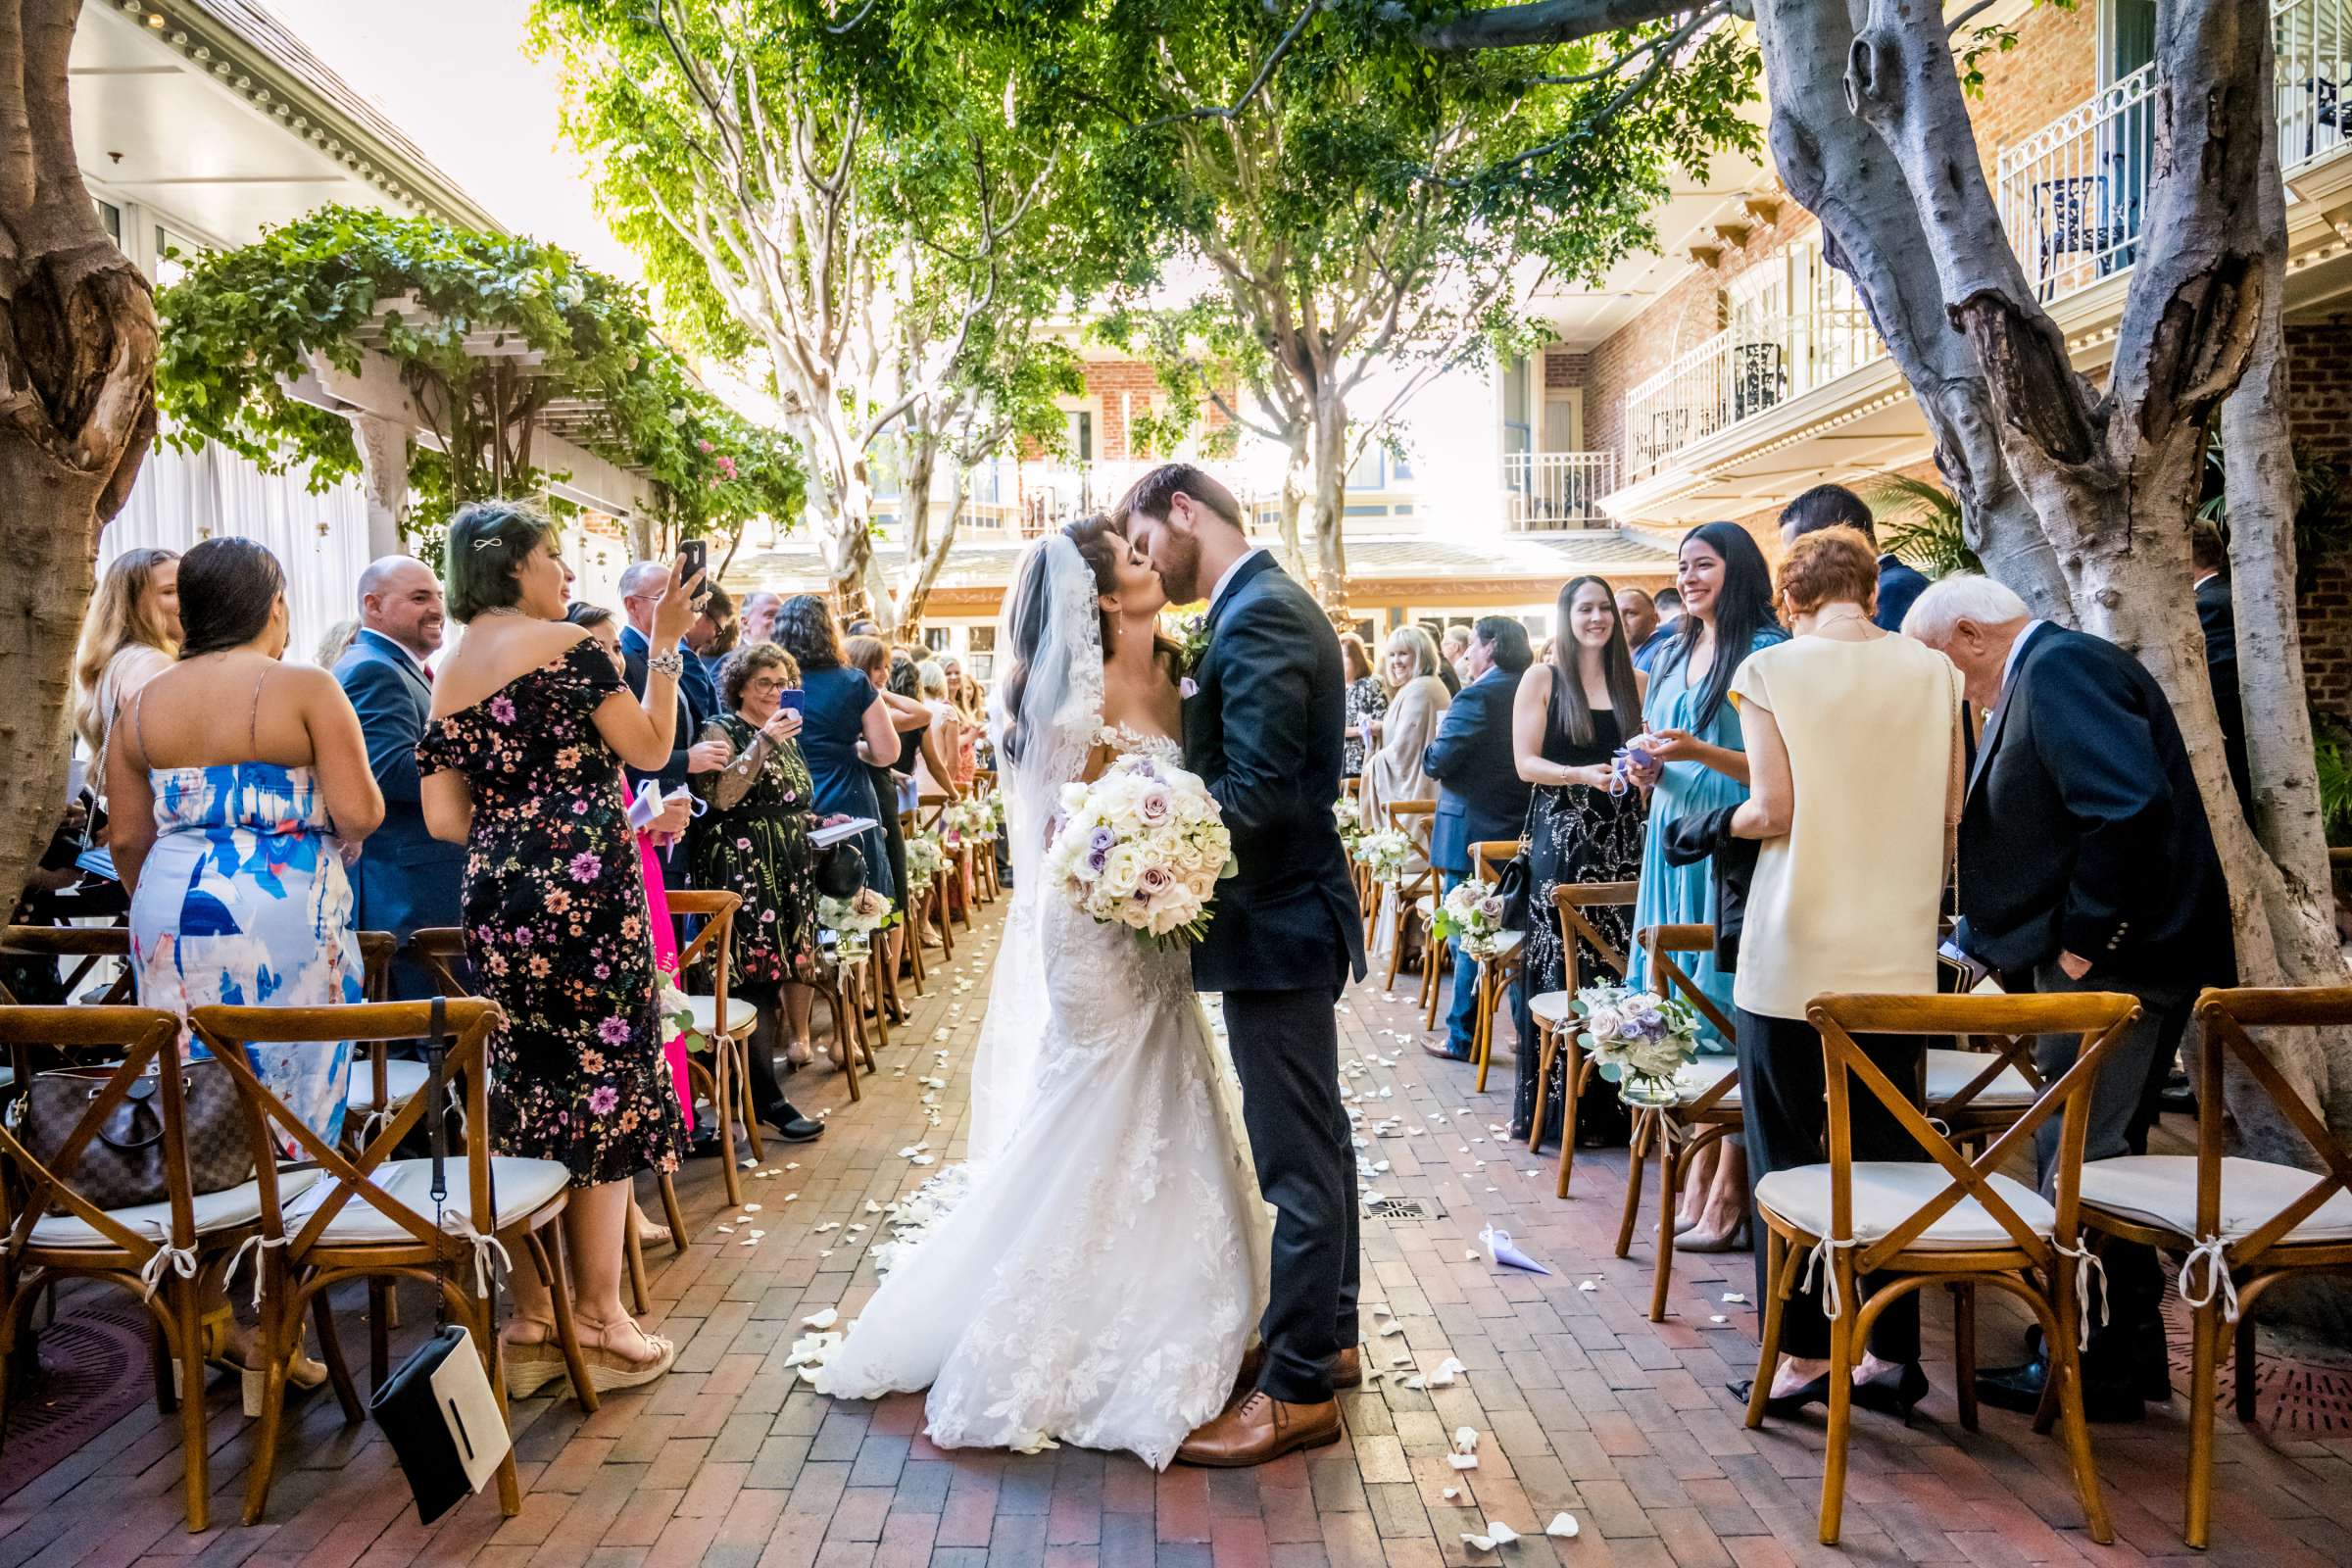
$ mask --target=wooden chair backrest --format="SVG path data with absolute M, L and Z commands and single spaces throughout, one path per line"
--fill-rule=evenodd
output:
M 1579 939 L 1589 946 L 1621 982 L 1628 975 L 1629 957 L 1584 914 L 1586 908 L 1601 906 L 1633 906 L 1640 891 L 1638 881 L 1583 884 L 1563 883 L 1555 886 L 1552 897 L 1563 942 L 1564 969 L 1563 987 L 1572 997 L 1582 984 Z
M 46 926 L 10 924 L 0 934 L 0 956 L 77 960 L 65 977 L 65 992 L 70 998 L 99 963 L 109 959 L 120 961 L 122 968 L 98 1001 L 97 1005 L 127 1006 L 135 1003 L 135 978 L 130 962 L 130 934 L 126 926 Z M 0 1003 L 13 1004 L 16 999 L 0 985 Z
M 446 995 L 453 997 L 471 996 L 472 990 L 459 972 L 466 967 L 465 932 L 459 927 L 416 928 L 409 940 L 409 952 L 412 957 L 428 971 L 438 988 Z
M 305 1007 L 205 1005 L 194 1010 L 190 1021 L 197 1035 L 228 1069 L 253 1115 L 262 1202 L 260 1228 L 266 1243 L 286 1236 L 285 1266 L 298 1270 L 335 1217 L 355 1199 L 376 1209 L 428 1253 L 437 1249 L 454 1261 L 469 1257 L 470 1249 L 461 1237 L 435 1230 L 432 1219 L 397 1201 L 371 1179 L 424 1114 L 444 1108 L 419 1093 L 387 1116 L 365 1146 L 350 1153 L 327 1143 L 254 1074 L 245 1047 L 253 1044 L 311 1045 L 325 1051 L 342 1041 L 381 1043 L 424 1038 L 431 1033 L 433 1001 Z M 487 1147 L 486 1060 L 488 1036 L 503 1017 L 496 1004 L 472 998 L 444 998 L 442 1026 L 456 1041 L 446 1052 L 445 1068 L 464 1083 L 466 1142 L 477 1156 L 466 1161 L 466 1193 L 451 1195 L 450 1207 L 466 1215 L 478 1234 L 492 1235 L 497 1217 Z M 275 1160 L 280 1143 L 293 1145 L 298 1159 L 316 1162 L 327 1189 L 297 1232 L 287 1238 Z
M 1960 996 L 1825 995 L 1812 999 L 1806 1015 L 1822 1036 L 1826 1075 L 1833 1239 L 1853 1237 L 1851 1083 L 1858 1080 L 1951 1181 L 1851 1260 L 1857 1273 L 1868 1273 L 1907 1248 L 1949 1210 L 1973 1197 L 2036 1266 L 2051 1268 L 2058 1261 L 2048 1239 L 2038 1234 L 1990 1184 L 1990 1178 L 2053 1115 L 2064 1115 L 2055 1177 L 2056 1233 L 2063 1243 L 2075 1236 L 2079 1212 L 2079 1188 L 2091 1088 L 2104 1056 L 2140 1008 L 2129 995 L 2093 992 L 2041 995 Z M 1979 1033 L 2011 1035 L 2079 1034 L 2082 1041 L 2073 1066 L 1970 1162 L 1865 1053 L 1854 1035 L 1943 1035 Z
M 1414 834 L 1425 839 L 1436 809 L 1436 802 L 1423 800 L 1405 800 L 1387 803 L 1386 807 L 1392 830 Z
M 2352 1189 L 2352 1158 L 2322 1117 L 2280 1074 L 2269 1054 L 2249 1036 L 2248 1029 L 2295 1027 L 2340 1028 L 2352 1021 L 2352 988 L 2208 988 L 2195 1004 L 2203 1038 L 2198 1059 L 2197 1241 L 2213 1238 L 2220 1232 L 2221 1161 L 2228 1150 L 2228 1107 L 2225 1096 L 2225 1057 L 2233 1056 L 2283 1118 L 2308 1144 L 2322 1168 L 2302 1196 L 2227 1249 L 2232 1262 L 2250 1262 L 2278 1244 L 2337 1193 Z
M 1470 847 L 1475 877 L 1482 882 L 1493 883 L 1498 879 L 1498 867 L 1516 856 L 1520 849 L 1520 841 L 1514 840 L 1474 842 Z
M 1676 955 L 1693 952 L 1712 952 L 1715 940 L 1714 927 L 1701 924 L 1670 924 L 1646 928 L 1637 934 L 1637 942 L 1648 956 L 1652 988 L 1663 1001 L 1679 994 L 1729 1042 L 1737 1038 L 1737 1026 L 1680 963 Z M 1739 1081 L 1736 1068 L 1678 1108 L 1686 1117 L 1713 1113 Z
M 666 895 L 672 916 L 701 915 L 706 919 L 692 940 L 679 948 L 677 971 L 680 989 L 684 991 L 684 977 L 698 962 L 709 961 L 713 975 L 714 1017 L 723 1031 L 731 975 L 731 923 L 743 900 L 733 892 L 676 890 Z
M 365 997 L 370 1001 L 386 1001 L 391 966 L 397 951 L 397 940 L 392 933 L 380 931 L 362 931 L 357 934 L 364 973 L 363 989 Z
M 87 1223 L 141 1268 L 163 1248 L 112 1218 L 81 1195 L 74 1184 L 82 1156 L 107 1120 L 146 1079 L 151 1085 L 162 1129 L 171 1249 L 184 1252 L 195 1245 L 192 1181 L 185 1139 L 182 1074 L 165 1068 L 177 1064 L 180 1019 L 169 1011 L 129 1006 L 87 1004 L 52 1006 L 0 1005 L 0 1039 L 22 1075 L 36 1050 L 122 1054 L 92 1091 L 80 1118 L 47 1163 L 35 1157 L 10 1125 L 0 1124 L 0 1155 L 10 1167 L 11 1178 L 0 1196 L 7 1217 L 6 1252 L 12 1260 L 23 1255 L 41 1217 L 60 1210 Z

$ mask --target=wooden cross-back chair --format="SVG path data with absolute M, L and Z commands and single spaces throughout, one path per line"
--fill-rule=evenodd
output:
M 991 854 L 979 858 L 977 868 L 979 873 L 976 884 L 977 893 L 983 903 L 994 904 L 1002 892 L 995 855 Z M 974 796 L 985 796 L 995 792 L 997 776 L 993 770 L 976 769 L 973 788 Z
M 956 871 L 951 896 L 943 901 L 939 912 L 939 928 L 947 939 L 949 955 L 953 956 L 953 937 L 948 925 L 951 919 L 960 920 L 967 932 L 971 929 L 972 905 L 978 901 L 983 869 L 979 844 L 967 838 L 950 847 L 945 840 L 945 812 L 951 802 L 946 794 L 934 792 L 920 795 L 917 800 L 925 830 L 941 836 L 946 863 Z
M 1385 907 L 1394 901 L 1398 928 L 1383 983 L 1384 990 L 1393 988 L 1402 954 L 1408 921 L 1419 913 L 1419 900 L 1431 897 L 1433 911 L 1437 873 L 1426 862 L 1436 809 L 1434 801 L 1398 801 L 1387 805 L 1388 830 L 1403 833 L 1420 847 L 1425 863 L 1420 873 L 1406 873 L 1394 883 L 1375 878 L 1367 914 L 1365 939 L 1367 947 L 1373 946 Z M 1423 999 L 1432 995 L 1435 974 L 1445 960 L 1438 954 L 1425 950 L 1423 964 Z M 1368 823 L 1368 830 L 1382 830 Z
M 1563 988 L 1531 997 L 1528 1009 L 1538 1031 L 1539 1070 L 1529 1143 L 1530 1152 L 1538 1152 L 1546 1114 L 1549 1082 L 1554 1062 L 1564 1054 L 1561 1145 L 1558 1155 L 1555 1197 L 1567 1198 L 1576 1148 L 1576 1124 L 1581 1097 L 1597 1070 L 1597 1062 L 1586 1057 L 1577 1042 L 1573 1003 L 1578 989 L 1603 978 L 1583 976 L 1580 941 L 1591 948 L 1607 971 L 1622 981 L 1630 964 L 1627 955 L 1594 924 L 1586 910 L 1598 907 L 1632 907 L 1638 896 L 1638 881 L 1555 885 L 1552 900 L 1563 946 Z
M 963 857 L 945 851 L 943 842 L 942 865 L 926 902 L 923 917 L 941 937 L 945 957 L 952 962 L 955 955 L 953 906 L 967 896 L 967 888 L 976 896 L 976 883 L 965 880 L 976 873 L 976 866 L 967 865 Z M 939 834 L 949 799 L 943 794 L 927 793 L 919 798 L 919 813 L 923 818 L 923 831 Z
M 562 1162 L 488 1154 L 487 1040 L 501 1013 L 488 1001 L 443 998 L 432 1001 L 318 1007 L 203 1006 L 190 1016 L 195 1034 L 231 1074 L 253 1119 L 260 1191 L 258 1285 L 264 1388 L 243 1521 L 254 1525 L 264 1516 L 275 1466 L 289 1364 L 300 1347 L 302 1310 L 309 1305 L 317 1315 L 322 1353 L 350 1422 L 362 1414 L 327 1309 L 328 1292 L 343 1280 L 409 1279 L 438 1284 L 450 1319 L 471 1334 L 503 1415 L 508 1410 L 503 1350 L 497 1332 L 493 1252 L 517 1242 L 549 1289 L 557 1338 L 583 1408 L 597 1409 L 597 1396 L 580 1351 L 560 1250 L 542 1236 L 566 1207 L 571 1178 Z M 393 1114 L 364 1149 L 352 1154 L 320 1138 L 253 1072 L 245 1048 L 258 1044 L 311 1046 L 324 1052 L 343 1042 L 425 1039 L 437 1026 L 454 1038 L 445 1065 L 463 1081 L 467 1134 L 447 1160 L 449 1195 L 442 1225 L 434 1224 L 429 1158 L 395 1158 L 395 1150 L 427 1109 L 421 1095 Z M 316 1166 L 317 1179 L 296 1193 L 273 1165 L 280 1145 Z M 498 1469 L 501 1508 L 510 1518 L 520 1510 L 519 1485 L 511 1451 Z
M 1483 1093 L 1487 1086 L 1496 1016 L 1506 997 L 1509 985 L 1523 967 L 1525 931 L 1504 931 L 1497 936 L 1494 957 L 1477 960 L 1477 1007 L 1472 1055 L 1477 1067 L 1476 1090 Z M 1470 846 L 1474 879 L 1491 888 L 1497 883 L 1500 866 L 1518 854 L 1522 844 L 1517 840 L 1473 842 Z
M 2198 1121 L 2194 1155 L 2138 1155 L 2096 1161 L 2082 1167 L 2083 1223 L 2101 1233 L 2187 1255 L 2179 1277 L 2182 1298 L 2191 1306 L 2192 1348 L 2189 1398 L 2190 1454 L 2182 1532 L 2188 1546 L 2203 1548 L 2210 1536 L 2215 1410 L 2222 1335 L 2234 1329 L 2235 1410 L 2243 1423 L 2256 1418 L 2257 1331 L 2251 1308 L 2276 1286 L 2298 1277 L 2352 1273 L 2352 1154 L 2281 1073 L 2248 1030 L 2341 1027 L 2352 1022 L 2352 988 L 2209 989 L 2199 998 Z M 2225 1100 L 2225 1070 L 2232 1058 L 2242 1077 L 2308 1147 L 2318 1169 L 2230 1154 L 2230 1108 Z
M 2120 994 L 2082 993 L 2036 996 L 1819 996 L 1806 1009 L 1824 1044 L 1828 1162 L 1773 1171 L 1756 1185 L 1756 1221 L 1767 1226 L 1767 1295 L 1757 1375 L 1751 1387 L 1746 1425 L 1761 1427 L 1778 1359 L 1786 1304 L 1804 1277 L 1819 1268 L 1831 1332 L 1830 1403 L 1819 1535 L 1824 1544 L 1836 1544 L 1840 1527 L 1851 1415 L 1851 1376 L 1870 1326 L 1898 1298 L 1937 1283 L 2001 1290 L 2025 1301 L 2041 1324 L 2054 1396 L 2045 1400 L 2041 1425 L 2059 1421 L 2091 1539 L 2106 1544 L 2114 1536 L 2100 1495 L 2082 1407 L 2079 1345 L 2089 1253 L 2077 1235 L 2090 1093 L 2103 1058 L 2139 1011 L 2135 999 Z M 2078 1034 L 2082 1042 L 2073 1067 L 1971 1160 L 1885 1074 L 1854 1037 L 1955 1034 Z M 1852 1088 L 1857 1082 L 1927 1156 L 1927 1161 L 1856 1161 L 1852 1153 Z M 2053 1115 L 2062 1117 L 2052 1200 L 1999 1172 Z M 1955 1357 L 1963 1384 L 1974 1376 L 1974 1309 L 1956 1319 Z
M 101 1005 L 131 1005 L 135 999 L 135 975 L 130 964 L 130 934 L 126 926 L 52 926 L 10 924 L 0 934 L 0 956 L 72 963 L 63 976 L 65 993 L 71 1000 L 101 962 L 114 961 L 122 966 L 95 1003 Z M 13 1004 L 18 1001 L 0 984 L 0 1004 Z
M 1616 1250 L 1617 1257 L 1628 1256 L 1639 1216 L 1644 1164 L 1653 1156 L 1657 1160 L 1659 1214 L 1650 1320 L 1663 1322 L 1672 1275 L 1676 1212 L 1681 1190 L 1692 1164 L 1706 1149 L 1739 1129 L 1742 1121 L 1736 1057 L 1729 1054 L 1701 1054 L 1676 1076 L 1680 1099 L 1663 1106 L 1628 1104 L 1632 1114 L 1627 1188 Z M 1713 950 L 1715 935 L 1711 925 L 1671 924 L 1644 928 L 1636 938 L 1648 958 L 1651 989 L 1663 999 L 1682 998 L 1718 1031 L 1727 1047 L 1736 1039 L 1736 1024 L 1682 965 L 1680 955 Z
M 701 923 L 692 938 L 678 946 L 676 982 L 683 993 L 700 968 L 710 975 L 713 988 L 708 993 L 687 992 L 695 1029 L 710 1045 L 708 1054 L 688 1054 L 688 1077 L 696 1090 L 710 1099 L 721 1148 L 722 1183 L 730 1205 L 743 1202 L 742 1180 L 736 1158 L 736 1132 L 739 1124 L 756 1161 L 765 1157 L 756 1112 L 748 1103 L 749 1039 L 759 1023 L 757 1006 L 730 993 L 733 920 L 743 901 L 733 892 L 671 890 L 666 897 L 672 916 L 701 916 Z
M 929 927 L 930 910 L 944 895 L 944 867 L 943 874 L 936 875 L 918 898 L 910 899 L 905 889 L 901 889 L 902 925 L 906 931 L 902 961 L 916 998 L 922 998 L 928 990 L 923 938 Z M 920 831 L 918 812 L 910 810 L 900 813 L 903 836 L 910 843 Z
M 419 928 L 411 937 L 408 949 L 411 958 L 424 969 L 445 996 L 471 997 L 470 970 L 466 962 L 463 931 L 458 927 Z M 384 1372 L 387 1345 L 385 1330 L 393 1320 L 394 1301 L 383 1283 L 370 1281 L 371 1354 L 374 1376 L 379 1382 Z M 626 1256 L 634 1310 L 641 1315 L 651 1310 L 650 1283 L 637 1228 L 633 1220 L 625 1228 Z M 659 1195 L 674 1252 L 682 1252 L 686 1246 L 687 1230 L 672 1172 L 657 1172 Z
M 198 1196 L 192 1192 L 180 1073 L 162 1069 L 176 1059 L 181 1021 L 171 1012 L 127 1006 L 0 1006 L 0 1037 L 22 1081 L 28 1081 L 35 1055 L 119 1055 L 92 1089 L 82 1115 L 47 1164 L 36 1158 L 8 1124 L 0 1123 L 0 1154 L 9 1178 L 0 1188 L 0 1216 L 5 1218 L 4 1267 L 0 1267 L 0 1441 L 4 1438 L 17 1348 L 34 1302 L 60 1278 L 78 1277 L 108 1282 L 139 1296 L 158 1330 L 157 1398 L 164 1412 L 179 1414 L 183 1469 L 183 1508 L 190 1533 L 209 1528 L 208 1446 L 204 1393 L 206 1368 L 198 1284 L 201 1260 L 251 1235 L 260 1211 L 259 1187 L 252 1180 L 228 1191 Z M 81 1158 L 101 1128 L 135 1093 L 151 1096 L 161 1126 L 167 1193 L 164 1202 L 101 1209 L 76 1188 Z

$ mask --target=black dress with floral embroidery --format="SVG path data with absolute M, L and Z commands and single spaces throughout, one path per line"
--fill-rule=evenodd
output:
M 752 763 L 760 732 L 739 716 L 727 712 L 706 724 L 703 735 L 723 734 L 737 761 L 736 767 L 694 775 L 689 786 L 711 803 L 691 830 L 689 844 L 693 887 L 736 893 L 743 900 L 731 933 L 734 983 L 767 984 L 813 979 L 818 967 L 817 902 L 808 838 L 813 809 L 813 785 L 797 742 L 760 748 L 759 766 L 748 788 L 731 807 L 720 808 L 721 784 Z
M 470 785 L 473 809 L 461 898 L 466 952 L 480 994 L 500 1004 L 508 1020 L 492 1037 L 488 1095 L 495 1153 L 560 1160 L 579 1187 L 625 1179 L 645 1168 L 675 1169 L 684 1141 L 683 1123 L 662 1055 L 653 950 L 640 861 L 626 821 L 618 760 L 594 726 L 592 713 L 622 683 L 608 656 L 585 638 L 558 659 L 516 678 L 478 704 L 431 722 L 416 750 L 419 774 L 460 771 Z

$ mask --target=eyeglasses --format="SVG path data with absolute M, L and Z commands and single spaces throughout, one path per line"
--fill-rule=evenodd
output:
M 763 678 L 753 680 L 747 683 L 747 691 L 764 695 L 774 695 L 790 689 L 796 689 L 792 684 L 780 678 Z

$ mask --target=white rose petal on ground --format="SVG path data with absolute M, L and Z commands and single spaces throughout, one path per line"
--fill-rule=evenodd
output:
M 1580 1534 L 1580 1528 L 1576 1519 L 1566 1512 L 1560 1512 L 1555 1514 L 1545 1527 L 1545 1536 L 1563 1539 L 1574 1539 Z

